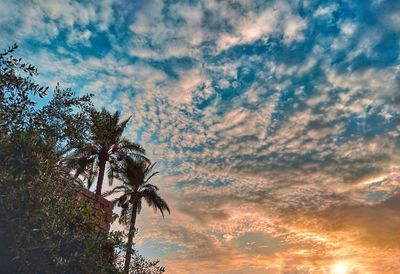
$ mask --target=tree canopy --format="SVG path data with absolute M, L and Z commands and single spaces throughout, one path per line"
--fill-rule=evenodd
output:
M 75 147 L 83 146 L 90 140 L 91 122 L 91 114 L 94 110 L 90 95 L 77 96 L 69 89 L 63 89 L 58 85 L 53 91 L 34 82 L 37 71 L 35 67 L 13 56 L 18 45 L 14 45 L 0 55 L 0 238 L 0 269 L 5 273 L 121 273 L 116 258 L 123 245 L 121 233 L 107 233 L 98 228 L 90 206 L 86 203 L 80 202 L 77 196 L 81 188 L 78 179 L 72 177 L 68 168 L 60 163 L 63 155 Z M 164 273 L 163 267 L 157 268 L 157 262 L 148 261 L 138 255 L 137 265 L 132 267 L 131 273 Z M 44 97 L 49 99 L 46 105 L 39 107 L 37 101 Z

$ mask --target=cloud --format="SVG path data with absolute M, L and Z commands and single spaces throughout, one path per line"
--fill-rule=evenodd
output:
M 292 9 L 289 3 L 285 1 L 274 1 L 262 10 L 257 12 L 251 11 L 252 5 L 247 6 L 239 4 L 235 5 L 226 4 L 224 7 L 218 6 L 219 8 L 213 7 L 218 13 L 222 10 L 229 14 L 229 16 L 233 29 L 223 33 L 217 41 L 218 49 L 221 50 L 225 50 L 233 46 L 243 44 L 248 44 L 261 39 L 267 40 L 271 35 L 283 34 L 286 43 L 290 43 L 293 41 L 300 41 L 304 39 L 302 32 L 306 28 L 307 24 L 305 20 L 300 17 L 294 9 Z M 239 10 L 236 6 L 242 7 Z M 229 9 L 229 13 L 225 11 Z
M 154 178 L 172 209 L 172 215 L 164 220 L 146 209 L 138 218 L 139 232 L 136 245 L 147 255 L 161 258 L 170 273 L 190 273 L 194 268 L 199 273 L 295 273 L 330 272 L 337 261 L 344 260 L 350 264 L 354 273 L 390 272 L 398 268 L 397 258 L 398 224 L 396 217 L 399 188 L 399 95 L 398 65 L 399 41 L 395 18 L 400 6 L 390 1 L 376 1 L 370 5 L 358 2 L 266 1 L 183 1 L 175 3 L 159 0 L 127 2 L 121 1 L 81 2 L 1 2 L 0 6 L 10 5 L 12 14 L 0 7 L 0 42 L 6 43 L 4 36 L 21 42 L 21 55 L 39 67 L 39 80 L 52 86 L 58 81 L 80 93 L 95 93 L 95 105 L 133 115 L 127 135 L 146 147 L 149 157 L 157 161 L 162 176 Z
M 319 6 L 315 12 L 315 16 L 318 17 L 331 17 L 333 12 L 334 12 L 338 9 L 338 5 L 336 4 L 328 4 L 330 5 L 323 6 Z
M 160 1 L 151 1 L 143 6 L 134 21 L 129 28 L 133 34 L 128 44 L 131 55 L 143 58 L 162 59 L 173 57 L 180 57 L 192 55 L 193 48 L 201 43 L 203 34 L 200 28 L 202 17 L 202 13 L 198 4 L 197 5 L 175 4 L 167 6 L 163 9 L 164 4 Z M 164 14 L 166 8 L 168 13 Z
M 39 1 L 16 2 L 14 1 L 3 1 L 1 5 L 4 12 L 2 19 L 3 28 L 13 28 L 13 37 L 17 42 L 27 38 L 36 39 L 42 43 L 49 44 L 57 39 L 62 39 L 62 35 L 63 31 L 67 30 L 67 38 L 66 42 L 72 46 L 79 42 L 89 47 L 89 39 L 92 32 L 87 27 L 97 28 L 102 31 L 106 30 L 111 23 L 113 18 L 112 11 L 112 1 L 99 1 L 97 4 L 59 1 Z M 12 11 L 11 13 L 6 11 Z M 6 43 L 6 41 L 1 42 Z

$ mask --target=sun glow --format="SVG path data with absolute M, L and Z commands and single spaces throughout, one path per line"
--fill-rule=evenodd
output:
M 345 274 L 349 273 L 349 264 L 345 262 L 338 262 L 332 267 L 332 271 L 331 274 Z

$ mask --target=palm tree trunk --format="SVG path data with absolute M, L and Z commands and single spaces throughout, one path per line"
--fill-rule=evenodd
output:
M 132 253 L 133 238 L 135 233 L 135 227 L 137 208 L 137 200 L 136 198 L 134 202 L 132 205 L 132 211 L 130 223 L 128 238 L 126 255 L 125 257 L 124 272 L 122 273 L 126 274 L 129 274 L 129 270 Z
M 106 162 L 107 161 L 102 160 L 100 161 L 99 162 L 99 172 L 97 182 L 96 189 L 96 193 L 97 195 L 101 195 L 102 190 L 102 186 L 104 177 Z

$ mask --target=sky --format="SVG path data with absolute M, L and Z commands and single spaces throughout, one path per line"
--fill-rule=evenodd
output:
M 158 258 L 170 274 L 197 273 L 201 274 L 344 273 L 399 273 L 400 260 L 400 1 L 390 0 L 323 0 L 268 0 L 238 1 L 234 0 L 172 1 L 167 0 L 31 1 L 0 0 L 0 45 L 3 50 L 15 42 L 19 43 L 18 55 L 38 67 L 38 81 L 52 87 L 58 82 L 80 94 L 93 93 L 96 106 L 121 111 L 123 116 L 134 115 L 126 135 L 145 147 L 150 158 L 156 161 L 160 174 L 152 181 L 160 186 L 160 193 L 169 203 L 172 214 L 164 219 L 147 209 L 139 215 L 136 248 L 149 258 Z

